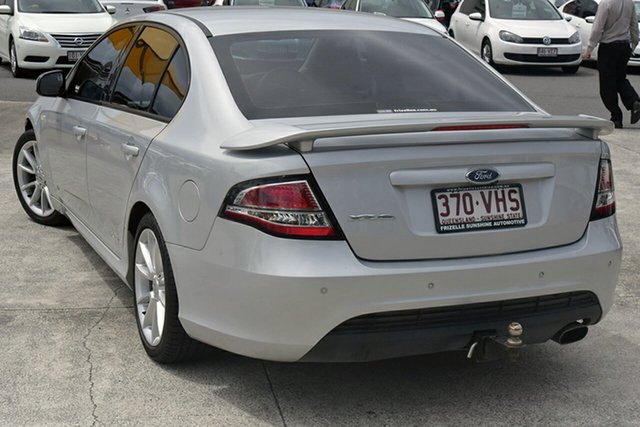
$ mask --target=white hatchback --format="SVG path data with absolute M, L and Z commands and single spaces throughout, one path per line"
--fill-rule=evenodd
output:
M 561 66 L 565 73 L 574 73 L 578 70 L 581 59 L 581 35 L 563 18 L 554 5 L 547 0 L 465 0 L 451 17 L 450 33 L 456 40 L 491 64 L 550 66 Z
M 35 69 L 70 68 L 91 44 L 115 22 L 110 14 L 115 12 L 115 8 L 102 6 L 97 0 L 0 0 L 0 58 L 10 62 L 12 74 L 16 77 L 22 76 L 25 69 Z

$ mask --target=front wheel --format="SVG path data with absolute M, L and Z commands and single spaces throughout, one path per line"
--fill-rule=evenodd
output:
M 24 70 L 18 65 L 17 53 L 15 44 L 12 40 L 10 43 L 10 53 L 9 51 L 10 59 L 10 66 L 12 74 L 15 78 L 19 78 L 24 76 L 25 74 Z
M 176 363 L 191 357 L 202 348 L 202 344 L 190 338 L 184 330 L 178 318 L 178 300 L 176 288 L 168 252 L 157 222 L 151 214 L 147 214 L 142 219 L 137 229 L 133 256 L 134 266 L 133 282 L 134 294 L 134 304 L 138 331 L 145 350 L 152 359 L 160 363 Z
M 493 55 L 491 43 L 487 40 L 485 39 L 482 44 L 481 51 L 481 57 L 483 61 L 492 66 L 496 65 L 495 64 L 493 60 Z
M 563 73 L 568 74 L 576 74 L 579 69 L 579 65 L 574 65 L 576 66 L 568 66 L 562 67 L 562 69 Z
M 54 209 L 51 199 L 50 190 L 40 159 L 37 141 L 33 129 L 22 134 L 15 146 L 12 163 L 14 186 L 21 204 L 26 213 L 36 222 L 43 225 L 60 225 L 66 223 L 66 217 Z

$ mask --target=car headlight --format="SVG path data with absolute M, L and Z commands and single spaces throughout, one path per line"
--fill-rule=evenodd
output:
M 579 32 L 576 32 L 570 36 L 567 43 L 572 44 L 580 43 L 581 39 Z
M 522 43 L 524 42 L 523 38 L 511 32 L 503 30 L 499 32 L 499 38 L 504 41 L 508 42 L 517 43 Z
M 48 40 L 42 32 L 24 27 L 20 26 L 19 29 L 19 37 L 22 39 L 34 41 L 47 42 Z

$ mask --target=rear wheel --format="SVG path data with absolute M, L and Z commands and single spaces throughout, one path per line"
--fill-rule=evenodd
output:
M 576 66 L 568 66 L 562 67 L 562 69 L 563 73 L 568 74 L 576 74 L 579 69 L 579 65 L 574 65 Z
M 134 304 L 138 331 L 145 350 L 152 359 L 160 363 L 173 363 L 182 361 L 191 357 L 202 348 L 202 344 L 190 338 L 184 330 L 178 318 L 178 303 L 177 292 L 167 249 L 158 225 L 154 217 L 150 214 L 146 214 L 138 226 L 135 241 L 133 260 L 134 260 Z
M 37 141 L 32 129 L 22 134 L 15 146 L 12 163 L 14 186 L 20 202 L 26 213 L 36 222 L 43 225 L 59 225 L 67 222 L 66 217 L 54 209 L 51 199 L 49 187 L 41 164 Z
M 12 39 L 10 43 L 10 53 L 9 51 L 10 59 L 10 66 L 12 74 L 15 78 L 23 77 L 25 73 L 23 69 L 18 65 L 17 54 L 15 44 Z

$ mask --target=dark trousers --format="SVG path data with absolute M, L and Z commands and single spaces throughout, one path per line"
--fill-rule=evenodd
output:
M 631 110 L 634 102 L 638 100 L 638 95 L 627 79 L 627 64 L 631 54 L 630 43 L 625 41 L 621 42 L 617 42 L 603 43 L 599 46 L 597 62 L 599 75 L 600 96 L 605 106 L 610 112 L 612 121 L 622 121 L 623 116 L 618 104 L 618 94 L 620 95 L 623 104 L 627 110 Z

